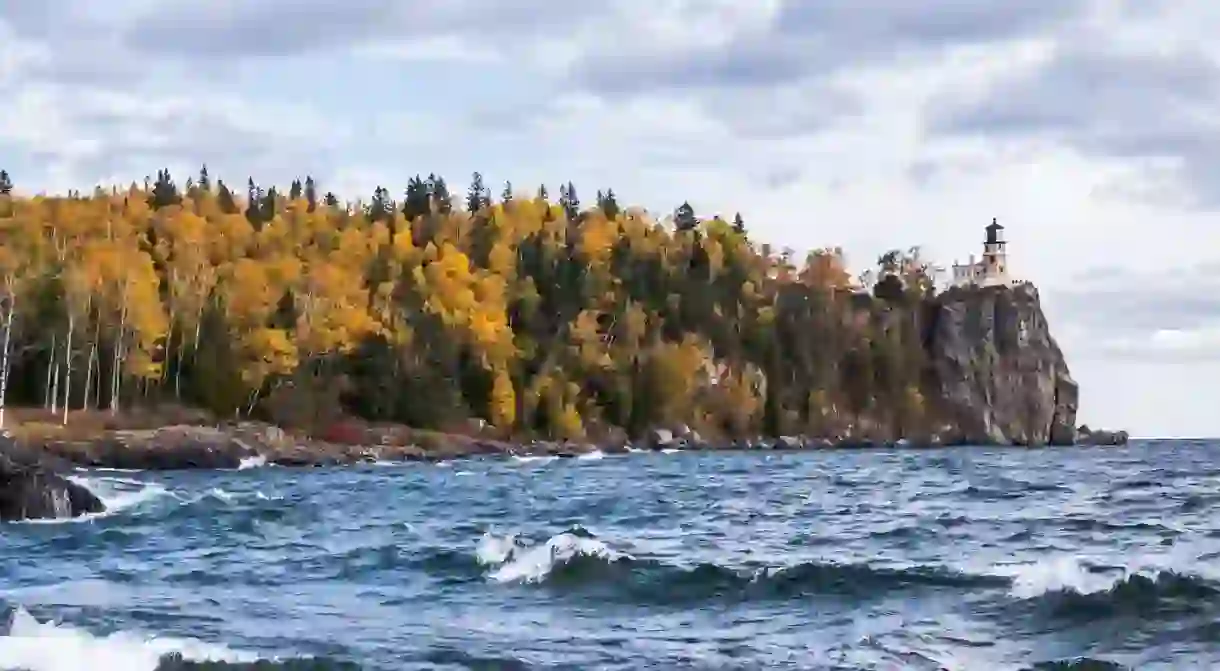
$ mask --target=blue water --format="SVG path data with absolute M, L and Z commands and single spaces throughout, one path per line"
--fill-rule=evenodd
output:
M 824 669 L 1220 668 L 1220 445 L 1180 442 L 1112 449 L 884 451 L 644 454 L 552 461 L 497 460 L 300 470 L 280 468 L 178 473 L 82 472 L 81 477 L 117 510 L 87 521 L 8 525 L 0 529 L 0 606 L 0 667 L 34 670 L 199 668 L 177 660 L 218 660 L 201 668 L 248 668 L 255 659 L 280 661 L 265 668 L 436 669 Z

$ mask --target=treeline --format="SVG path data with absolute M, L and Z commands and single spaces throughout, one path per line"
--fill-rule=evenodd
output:
M 851 276 L 840 249 L 814 250 L 802 263 L 750 240 L 743 219 L 700 218 L 687 203 L 659 222 L 642 210 L 620 206 L 612 189 L 598 192 L 594 207 L 583 208 L 573 184 L 563 184 L 554 203 L 543 186 L 524 194 L 507 184 L 496 199 L 476 172 L 463 204 L 437 175 L 411 179 L 400 200 L 381 187 L 368 200 L 346 204 L 308 179 L 294 181 L 286 193 L 248 181 L 240 195 L 203 170 L 180 187 L 165 170 L 144 184 L 52 197 L 15 195 L 9 175 L 0 170 L 0 404 L 45 406 L 68 419 L 67 411 L 175 401 L 227 415 L 260 416 L 280 423 L 317 428 L 343 414 L 445 430 L 479 419 L 503 435 L 579 438 L 618 427 L 635 436 L 653 427 L 686 424 L 710 435 L 828 434 L 865 419 L 901 435 L 922 421 L 925 367 L 918 306 L 933 289 L 930 269 L 915 250 L 889 253 L 860 278 Z

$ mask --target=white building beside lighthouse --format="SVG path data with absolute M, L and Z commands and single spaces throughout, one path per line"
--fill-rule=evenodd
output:
M 972 254 L 967 264 L 954 263 L 952 269 L 952 286 L 993 286 L 1014 284 L 1008 273 L 1008 267 L 1004 234 L 1004 227 L 993 218 L 993 222 L 985 228 L 986 234 L 983 251 L 982 259 L 976 262 Z

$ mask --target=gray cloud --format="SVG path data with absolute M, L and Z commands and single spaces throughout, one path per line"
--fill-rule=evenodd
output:
M 1060 312 L 1098 338 L 1148 336 L 1162 329 L 1189 331 L 1215 325 L 1220 318 L 1220 263 L 1206 263 L 1180 270 L 1155 274 L 1136 273 L 1115 267 L 1094 269 L 1080 273 L 1071 285 L 1055 292 L 1055 301 Z M 1219 349 L 1213 354 L 1220 356 Z
M 532 35 L 591 17 L 604 10 L 607 4 L 601 0 L 564 4 L 555 0 L 501 0 L 493 3 L 476 0 L 449 0 L 445 2 L 405 2 L 398 0 L 264 0 L 234 3 L 217 3 L 204 0 L 182 0 L 137 18 L 125 33 L 126 42 L 140 51 L 187 57 L 208 57 L 228 60 L 254 56 L 291 56 L 372 42 L 444 35 L 461 35 L 475 39 Z
M 1039 3 L 975 3 L 969 2 L 914 3 L 903 0 L 786 0 L 766 30 L 741 33 L 726 45 L 700 42 L 697 36 L 681 44 L 640 44 L 629 50 L 618 48 L 589 54 L 577 67 L 573 76 L 579 84 L 607 93 L 625 93 L 667 88 L 763 86 L 822 76 L 850 66 L 941 52 L 950 47 L 1014 38 L 1049 29 L 1081 15 L 1089 4 L 1087 0 L 1067 0 Z
M 1220 204 L 1220 124 L 1214 114 L 1220 98 L 1220 65 L 1205 53 L 1187 50 L 1134 52 L 1099 43 L 1077 43 L 1061 46 L 1042 67 L 1001 80 L 976 99 L 936 103 L 929 111 L 929 130 L 935 135 L 998 138 L 1036 138 L 1061 143 L 1091 157 L 1128 160 L 1169 161 L 1176 176 L 1189 190 L 1191 205 L 1211 208 Z

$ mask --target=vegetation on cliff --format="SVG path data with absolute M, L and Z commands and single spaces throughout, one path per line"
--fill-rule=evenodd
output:
M 554 203 L 543 186 L 530 196 L 506 187 L 496 200 L 477 173 L 462 208 L 438 176 L 411 179 L 400 201 L 380 187 L 368 201 L 344 204 L 308 179 L 294 182 L 287 194 L 249 182 L 242 196 L 204 171 L 179 187 L 165 170 L 147 184 L 53 197 L 17 195 L 5 173 L 0 184 L 0 403 L 46 406 L 60 412 L 177 400 L 222 414 L 261 415 L 283 424 L 315 427 L 343 414 L 443 430 L 479 418 L 504 435 L 579 438 L 619 426 L 635 436 L 652 427 L 685 424 L 709 435 L 832 435 L 845 425 L 870 422 L 902 436 L 923 422 L 928 368 L 919 308 L 934 289 L 930 269 L 915 250 L 887 254 L 861 279 L 852 276 L 839 249 L 814 250 L 802 263 L 751 240 L 741 217 L 700 219 L 688 204 L 660 223 L 641 210 L 620 206 L 612 190 L 599 191 L 593 207 L 583 208 L 572 184 L 563 185 Z

